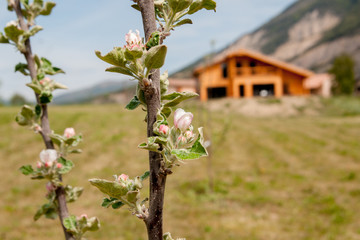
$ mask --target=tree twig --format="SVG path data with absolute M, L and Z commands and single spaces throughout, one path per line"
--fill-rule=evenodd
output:
M 54 145 L 52 141 L 49 136 L 51 132 L 48 115 L 48 109 L 46 104 L 41 104 L 39 99 L 39 95 L 35 94 L 36 99 L 38 104 L 42 107 L 41 123 L 42 131 L 40 132 L 44 142 L 46 149 L 54 149 Z M 66 229 L 63 224 L 63 219 L 69 216 L 67 207 L 65 191 L 63 187 L 61 186 L 56 189 L 56 194 L 58 205 L 58 210 L 59 216 L 66 240 L 75 240 L 72 234 L 66 231 Z M 25 40 L 25 49 L 22 53 L 27 61 L 28 67 L 30 74 L 32 80 L 37 78 L 37 72 L 34 57 L 32 53 L 32 47 L 31 49 L 30 39 Z M 29 27 L 25 20 L 21 10 L 20 0 L 14 0 L 13 3 L 13 7 L 16 13 L 21 29 L 25 31 L 29 31 Z M 60 178 L 61 181 L 61 175 Z

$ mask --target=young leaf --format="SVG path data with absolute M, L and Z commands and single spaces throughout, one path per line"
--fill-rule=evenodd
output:
M 99 218 L 93 217 L 88 219 L 87 218 L 87 223 L 82 230 L 82 232 L 91 231 L 97 231 L 100 227 L 100 223 L 98 219 Z
M 107 208 L 111 206 L 112 206 L 113 209 L 117 209 L 126 204 L 122 203 L 119 199 L 110 197 L 111 198 L 104 198 L 103 200 L 102 207 L 106 207 Z
M 133 110 L 137 108 L 141 103 L 137 96 L 134 96 L 131 100 L 126 106 L 125 108 L 129 110 Z
M 63 223 L 64 227 L 68 230 L 67 231 L 74 233 L 77 233 L 78 231 L 76 225 L 77 227 L 77 223 L 76 216 L 72 215 L 73 216 L 70 216 L 66 218 L 64 218 Z
M 157 69 L 162 67 L 165 61 L 165 59 L 167 51 L 167 47 L 164 45 L 160 45 L 153 47 L 146 53 L 145 58 L 145 64 L 146 68 L 151 69 Z
M 34 171 L 31 165 L 25 165 L 19 168 L 19 170 L 23 173 L 21 174 L 28 175 L 29 175 L 33 173 Z
M 16 43 L 19 43 L 19 39 L 20 37 L 24 32 L 23 30 L 18 28 L 16 25 L 12 24 L 5 26 L 4 30 L 6 37 Z
M 26 76 L 30 75 L 29 74 L 28 65 L 23 63 L 18 63 L 15 67 L 15 72 L 19 71 L 20 72 Z
M 165 109 L 167 107 L 173 107 L 177 105 L 183 101 L 184 101 L 191 98 L 198 96 L 198 94 L 194 92 L 181 92 L 183 93 L 177 92 L 175 92 L 164 96 L 162 96 L 162 100 L 169 100 L 169 102 L 165 103 L 164 105 Z
M 189 15 L 193 14 L 198 11 L 204 8 L 208 10 L 212 10 L 216 11 L 216 2 L 212 0 L 195 0 L 190 6 L 188 13 Z
M 62 166 L 60 170 L 59 171 L 60 174 L 65 174 L 69 172 L 70 172 L 70 171 L 74 166 L 73 162 L 62 157 L 61 156 L 58 160 L 58 162 L 62 164 Z
M 182 11 L 188 8 L 192 2 L 192 0 L 168 0 L 169 5 L 175 14 L 176 13 L 177 13 Z
M 89 181 L 92 185 L 96 187 L 102 192 L 110 196 L 111 197 L 119 199 L 120 198 L 126 194 L 127 190 L 126 188 L 122 186 L 117 182 L 110 181 L 101 179 L 90 179 Z
M 149 177 L 150 175 L 150 171 L 146 171 L 141 177 L 140 175 L 140 180 L 143 181 Z
M 49 91 L 44 91 L 40 93 L 39 98 L 41 104 L 47 104 L 51 102 L 53 97 L 52 93 Z
M 105 71 L 110 72 L 115 72 L 130 76 L 136 78 L 136 76 L 126 67 L 114 66 L 116 67 L 112 66 L 114 67 L 110 67 L 105 70 Z
M 110 64 L 121 67 L 125 67 L 126 61 L 124 54 L 123 49 L 119 47 L 116 47 L 110 52 L 104 56 L 101 56 L 101 52 L 99 51 L 95 51 L 96 56 L 102 60 Z
M 25 85 L 29 87 L 32 89 L 33 89 L 34 92 L 38 94 L 42 94 L 41 93 L 42 88 L 38 85 L 34 83 L 29 83 Z
M 0 43 L 9 43 L 9 39 L 3 35 L 4 34 L 0 32 Z
M 42 15 L 46 16 L 51 14 L 52 10 L 56 5 L 56 3 L 52 2 L 48 1 L 50 2 L 45 2 L 45 4 L 44 8 L 40 11 L 40 15 Z
M 176 27 L 186 24 L 193 24 L 192 20 L 190 19 L 184 19 L 180 21 L 173 26 Z

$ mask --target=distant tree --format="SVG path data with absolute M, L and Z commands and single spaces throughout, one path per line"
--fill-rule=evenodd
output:
M 349 95 L 353 94 L 355 87 L 355 78 L 354 69 L 355 63 L 351 56 L 347 55 L 348 54 L 344 54 L 339 56 L 334 59 L 333 65 L 329 72 L 335 76 L 335 83 L 332 88 L 333 94 L 338 95 Z
M 16 93 L 11 97 L 10 102 L 11 103 L 9 104 L 18 106 L 26 104 L 26 99 L 21 95 L 17 93 Z

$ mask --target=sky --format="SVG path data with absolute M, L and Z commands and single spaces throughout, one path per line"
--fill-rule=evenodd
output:
M 53 79 L 69 87 L 69 91 L 77 90 L 95 85 L 104 81 L 124 81 L 127 77 L 114 73 L 109 73 L 104 71 L 109 65 L 96 57 L 93 51 L 98 50 L 104 54 L 110 51 L 114 46 L 123 46 L 125 42 L 124 36 L 130 30 L 138 29 L 143 37 L 142 19 L 139 12 L 131 8 L 131 0 L 63 0 L 57 1 L 57 5 L 50 16 L 39 16 L 36 23 L 45 29 L 31 39 L 33 53 L 50 60 L 56 66 L 64 70 L 67 74 L 55 75 Z M 191 16 L 194 25 L 184 25 L 178 28 L 166 39 L 165 43 L 168 47 L 168 51 L 165 64 L 161 71 L 167 70 L 171 73 L 177 71 L 208 53 L 222 48 L 229 44 L 242 35 L 255 30 L 282 11 L 296 0 L 217 0 L 217 12 L 203 10 Z M 17 92 L 32 101 L 33 95 L 32 90 L 24 85 L 31 80 L 21 74 L 14 72 L 14 66 L 20 62 L 25 62 L 24 57 L 10 44 L 0 44 L 0 98 L 7 100 Z M 0 0 L 0 32 L 7 23 L 16 18 L 15 13 L 7 11 L 7 1 Z M 65 90 L 55 90 L 54 95 L 63 94 Z M 214 47 L 210 46 L 212 41 L 216 42 Z

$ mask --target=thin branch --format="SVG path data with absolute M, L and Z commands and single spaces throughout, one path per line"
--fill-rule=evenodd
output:
M 54 145 L 52 141 L 49 136 L 51 132 L 48 116 L 48 110 L 46 104 L 41 104 L 39 99 L 39 95 L 35 94 L 36 99 L 38 104 L 42 107 L 41 125 L 42 129 L 41 133 L 46 149 L 54 149 Z M 56 189 L 56 193 L 58 205 L 59 216 L 66 240 L 73 240 L 75 239 L 71 233 L 67 232 L 63 224 L 63 219 L 69 216 L 66 201 L 65 189 L 61 186 Z M 37 73 L 36 66 L 30 43 L 30 39 L 25 40 L 25 50 L 21 53 L 24 55 L 27 62 L 31 78 L 34 81 L 37 77 Z M 16 13 L 21 29 L 25 31 L 29 30 L 28 24 L 26 23 L 23 15 L 21 9 L 20 0 L 15 0 L 13 3 L 13 7 Z M 61 181 L 61 175 L 60 178 Z
M 163 240 L 163 209 L 166 177 L 166 173 L 162 170 L 163 168 L 162 164 L 163 160 L 161 154 L 149 151 L 150 180 L 149 214 L 149 215 L 145 220 L 149 240 Z M 152 80 L 150 85 L 145 88 L 145 97 L 147 105 L 147 133 L 148 137 L 154 136 L 153 128 L 156 118 L 157 113 L 160 108 L 160 70 L 153 70 L 149 78 Z M 137 2 L 141 10 L 144 30 L 146 39 L 149 39 L 152 33 L 157 30 L 153 0 L 138 0 Z

